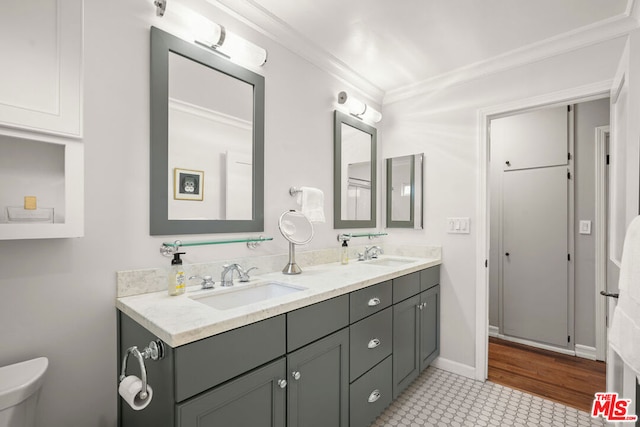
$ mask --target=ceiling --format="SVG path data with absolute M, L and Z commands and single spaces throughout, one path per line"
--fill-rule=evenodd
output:
M 605 38 L 613 36 L 602 29 L 629 16 L 635 0 L 340 0 L 208 0 L 225 8 L 287 47 L 315 62 L 333 69 L 335 73 L 357 75 L 360 87 L 375 97 L 428 81 L 474 65 L 485 64 L 507 54 L 600 30 Z

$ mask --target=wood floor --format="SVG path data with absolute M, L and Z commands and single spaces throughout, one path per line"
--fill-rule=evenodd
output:
M 489 356 L 488 379 L 493 382 L 531 393 L 590 413 L 595 392 L 605 392 L 605 374 L 606 366 L 604 362 L 598 362 L 514 343 L 496 338 L 489 337 Z

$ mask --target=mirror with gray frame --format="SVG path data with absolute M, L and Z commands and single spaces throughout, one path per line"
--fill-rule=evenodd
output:
M 377 191 L 376 164 L 376 152 L 377 130 L 354 117 L 335 110 L 334 115 L 334 228 L 363 228 L 376 227 L 376 195 Z
M 421 229 L 423 225 L 422 215 L 423 187 L 423 154 L 416 154 L 386 159 L 386 228 L 408 228 Z
M 188 42 L 156 28 L 151 27 L 151 62 L 150 235 L 201 234 L 264 231 L 264 77 L 235 64 L 205 48 Z

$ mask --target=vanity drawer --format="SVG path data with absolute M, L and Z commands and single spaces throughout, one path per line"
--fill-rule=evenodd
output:
M 287 313 L 287 352 L 290 352 L 330 334 L 349 325 L 349 295 L 347 294 L 338 297 L 324 301 Z
M 392 402 L 392 356 L 389 356 L 383 361 L 368 372 L 350 386 L 350 427 L 368 427 L 375 419 Z
M 434 266 L 424 270 L 420 271 L 420 288 L 421 292 L 429 289 L 439 284 L 440 282 L 440 265 Z
M 353 381 L 391 354 L 393 341 L 392 336 L 392 310 L 390 307 L 374 315 L 354 324 L 350 328 L 350 381 Z
M 421 285 L 420 272 L 416 272 L 393 279 L 393 304 L 399 302 L 419 293 L 421 289 Z
M 285 314 L 242 327 L 176 348 L 174 352 L 175 374 L 175 399 L 179 402 L 277 358 L 285 354 L 286 347 L 285 324 Z
M 392 301 L 392 281 L 390 280 L 350 293 L 350 318 L 352 324 L 370 315 L 378 312 L 391 305 Z

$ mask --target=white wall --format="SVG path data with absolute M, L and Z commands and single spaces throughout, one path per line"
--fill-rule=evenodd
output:
M 475 79 L 385 106 L 383 110 L 384 118 L 379 137 L 383 158 L 418 152 L 425 152 L 425 226 L 423 231 L 392 229 L 389 239 L 395 242 L 441 244 L 443 248 L 443 265 L 441 270 L 442 304 L 441 358 L 457 363 L 466 372 L 475 365 L 475 337 L 476 269 L 478 260 L 476 250 L 478 225 L 476 221 L 477 185 L 480 162 L 478 145 L 479 135 L 478 110 L 606 80 L 612 79 L 625 41 L 617 39 L 611 41 L 486 76 L 479 76 Z M 446 217 L 471 217 L 471 235 L 450 235 L 445 232 Z
M 167 22 L 155 16 L 153 1 L 114 0 L 109 2 L 85 1 L 84 126 L 86 190 L 85 237 L 77 239 L 0 241 L 0 366 L 38 356 L 48 356 L 50 364 L 39 404 L 38 419 L 42 427 L 111 427 L 116 425 L 117 354 L 116 349 L 115 271 L 168 266 L 170 261 L 159 254 L 160 243 L 175 237 L 149 237 L 149 27 Z M 185 264 L 256 255 L 286 253 L 288 246 L 277 230 L 277 219 L 283 211 L 297 207 L 288 192 L 289 186 L 315 186 L 325 191 L 325 213 L 329 222 L 317 226 L 315 240 L 302 250 L 338 246 L 332 224 L 333 146 L 333 112 L 338 91 L 348 90 L 358 96 L 357 91 L 204 2 L 190 1 L 203 14 L 269 50 L 269 62 L 258 71 L 266 77 L 265 174 L 265 235 L 275 237 L 253 252 L 242 244 L 199 247 L 187 250 Z M 169 1 L 167 15 L 174 4 Z M 195 236 L 200 239 L 213 236 Z

